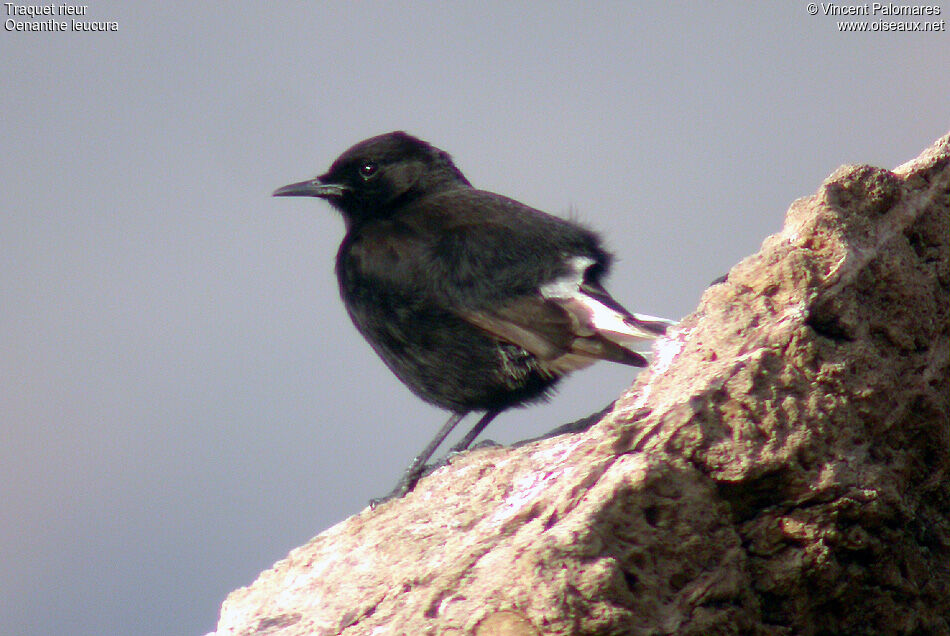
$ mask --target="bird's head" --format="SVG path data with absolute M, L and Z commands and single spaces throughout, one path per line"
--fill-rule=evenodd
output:
M 374 137 L 361 142 L 348 149 L 334 162 L 326 173 L 309 180 L 284 186 L 274 191 L 273 196 L 308 196 L 324 198 L 342 212 L 348 225 L 357 224 L 375 218 L 387 217 L 404 205 L 418 198 L 450 188 L 471 187 L 447 153 L 404 132 L 398 131 Z

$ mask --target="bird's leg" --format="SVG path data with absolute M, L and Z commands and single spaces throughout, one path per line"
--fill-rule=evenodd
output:
M 381 498 L 371 500 L 369 505 L 373 508 L 386 501 L 402 497 L 413 489 L 424 471 L 426 463 L 438 447 L 468 412 L 461 412 L 452 414 L 435 436 L 421 452 L 416 455 L 393 490 L 387 495 Z
M 460 442 L 451 448 L 450 453 L 458 453 L 467 450 L 472 443 L 478 436 L 500 412 L 499 410 L 495 410 L 486 412 Z

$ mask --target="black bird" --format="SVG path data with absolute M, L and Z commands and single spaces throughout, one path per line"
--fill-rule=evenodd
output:
M 393 132 L 362 141 L 344 152 L 323 176 L 278 188 L 272 195 L 321 197 L 341 212 L 347 229 L 335 261 L 341 297 L 355 326 L 395 375 L 422 399 L 454 413 L 436 436 L 413 461 L 390 497 L 403 495 L 414 487 L 432 454 L 460 420 L 472 410 L 485 413 L 453 451 L 465 450 L 500 411 L 544 399 L 563 375 L 601 360 L 646 367 L 646 358 L 631 349 L 642 348 L 664 332 L 672 322 L 627 311 L 601 286 L 612 260 L 595 233 L 572 222 L 543 213 L 504 196 L 473 188 L 447 153 L 404 132 Z

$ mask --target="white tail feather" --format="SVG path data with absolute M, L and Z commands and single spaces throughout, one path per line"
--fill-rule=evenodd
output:
M 653 341 L 659 336 L 656 332 L 639 325 L 636 321 L 660 323 L 670 326 L 676 325 L 674 321 L 643 314 L 628 315 L 608 306 L 580 290 L 585 272 L 595 261 L 589 257 L 578 256 L 571 259 L 572 271 L 568 274 L 542 286 L 540 290 L 543 297 L 557 302 L 567 309 L 576 320 L 578 335 L 592 335 L 598 333 L 624 347 L 639 352 L 649 352 Z

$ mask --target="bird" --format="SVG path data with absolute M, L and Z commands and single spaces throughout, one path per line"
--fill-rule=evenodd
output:
M 316 197 L 326 201 L 342 215 L 346 231 L 336 255 L 335 269 L 342 301 L 354 325 L 388 367 L 418 398 L 452 413 L 437 434 L 412 461 L 391 493 L 372 504 L 403 496 L 415 487 L 433 454 L 460 421 L 471 412 L 484 413 L 451 452 L 463 452 L 501 411 L 546 400 L 557 383 L 567 374 L 602 360 L 643 368 L 652 341 L 666 333 L 675 322 L 626 310 L 602 286 L 613 259 L 596 233 L 578 223 L 542 212 L 505 196 L 472 187 L 448 153 L 406 132 L 396 131 L 363 140 L 342 153 L 323 175 L 275 189 L 273 197 Z

